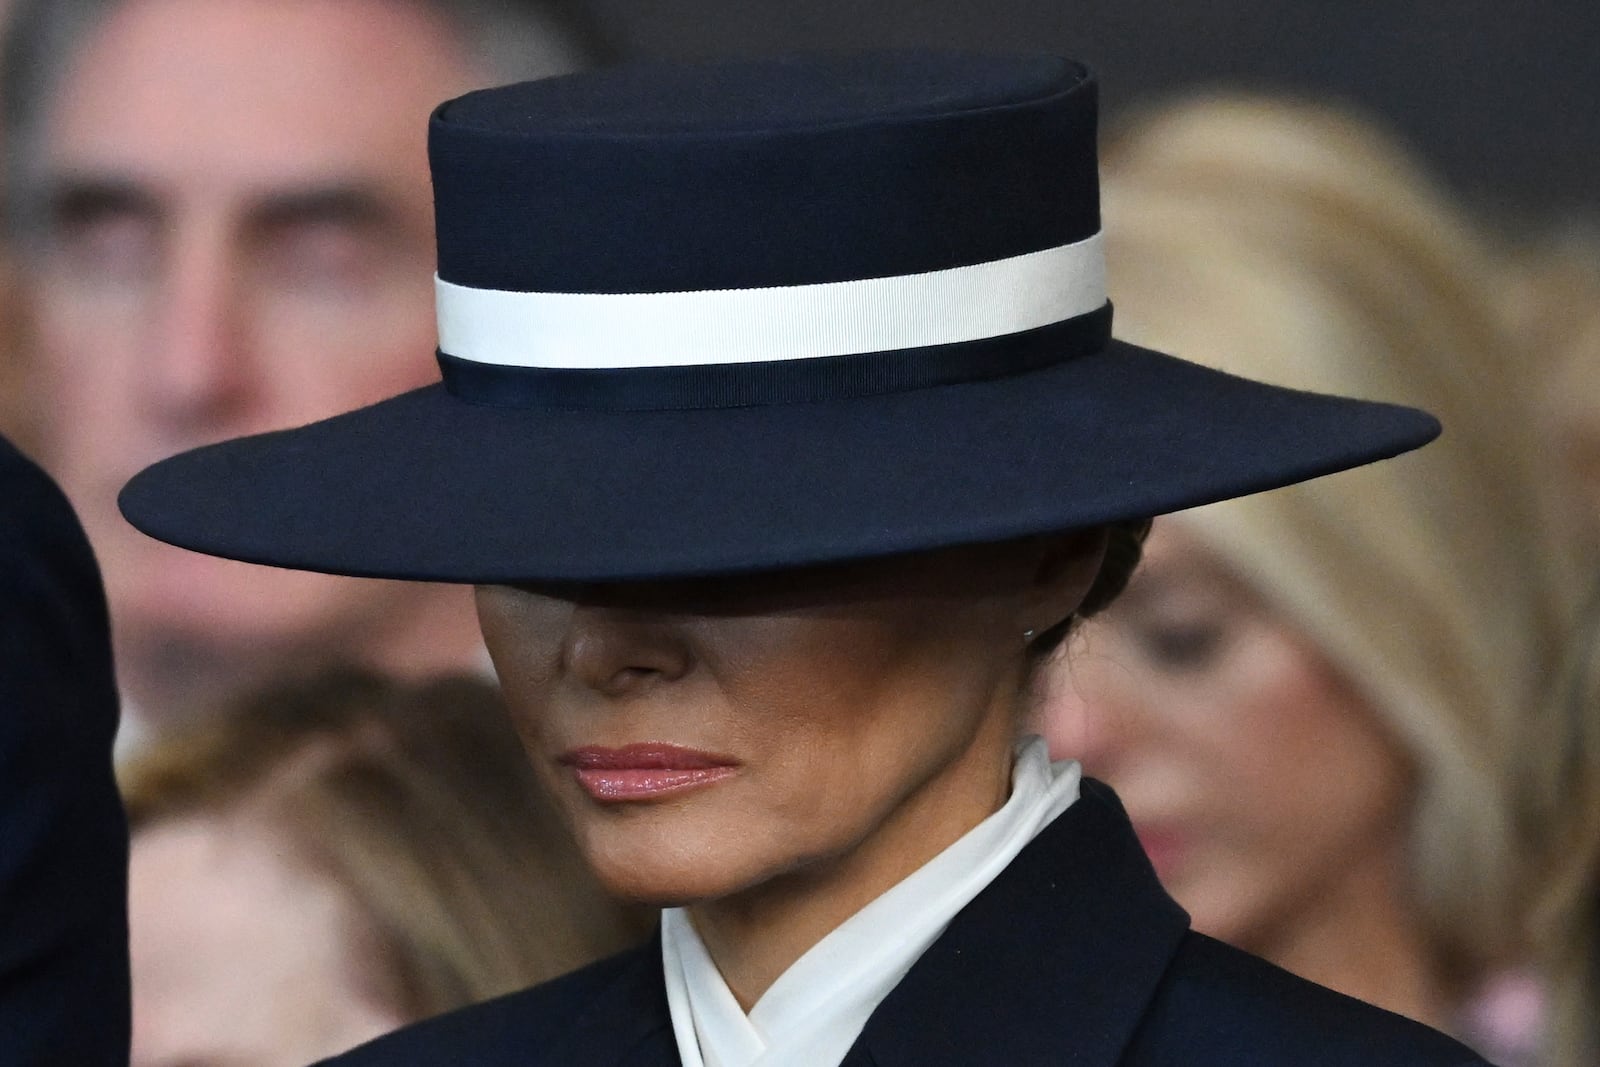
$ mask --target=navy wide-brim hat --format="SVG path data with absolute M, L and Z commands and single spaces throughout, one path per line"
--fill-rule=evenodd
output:
M 257 563 L 345 574 L 459 582 L 614 581 L 769 570 L 1003 539 L 1145 517 L 1284 485 L 1412 450 L 1439 432 L 1431 416 L 1405 407 L 1317 395 L 1255 383 L 1113 340 L 1101 257 L 1094 79 L 1069 59 L 920 53 L 617 68 L 468 94 L 439 107 L 430 123 L 439 259 L 440 383 L 305 427 L 225 442 L 162 461 L 131 480 L 120 500 L 127 519 L 153 537 L 199 551 Z

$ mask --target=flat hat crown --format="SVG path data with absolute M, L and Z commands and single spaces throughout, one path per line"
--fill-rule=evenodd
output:
M 477 289 L 557 293 L 644 293 L 791 286 L 915 274 L 998 260 L 1082 240 L 1099 231 L 1094 81 L 1082 65 L 1056 57 L 894 54 L 614 68 L 468 94 L 437 109 L 430 130 L 441 279 Z

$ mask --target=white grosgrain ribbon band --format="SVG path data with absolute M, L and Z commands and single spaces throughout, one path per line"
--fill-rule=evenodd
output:
M 782 287 L 633 294 L 527 293 L 465 287 L 435 278 L 440 351 L 462 360 L 503 366 L 558 369 L 601 369 L 710 365 L 796 360 L 952 344 L 1018 333 L 1071 319 L 1100 309 L 1107 300 L 1101 234 L 1082 241 L 999 260 L 912 275 Z

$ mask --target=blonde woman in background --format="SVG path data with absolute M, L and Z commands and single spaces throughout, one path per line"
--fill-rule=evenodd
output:
M 1568 758 L 1534 764 L 1547 795 L 1577 814 L 1542 829 L 1540 850 L 1549 860 L 1540 880 L 1547 889 L 1535 911 L 1539 944 L 1554 984 L 1550 1023 L 1551 1067 L 1593 1067 L 1600 1062 L 1600 756 L 1600 636 L 1600 244 L 1592 235 L 1570 234 L 1553 249 L 1539 250 L 1521 263 L 1512 292 L 1514 307 L 1527 329 L 1539 331 L 1540 345 L 1552 355 L 1543 393 L 1545 417 L 1540 420 L 1557 475 L 1565 479 L 1560 493 L 1587 563 L 1589 596 L 1583 621 L 1572 639 L 1570 657 L 1550 706 L 1568 735 L 1559 748 Z
M 1544 465 L 1529 420 L 1534 376 L 1501 304 L 1499 265 L 1482 240 L 1403 154 L 1362 124 L 1331 110 L 1241 97 L 1192 102 L 1148 117 L 1108 151 L 1105 208 L 1112 298 L 1126 336 L 1235 373 L 1308 389 L 1397 398 L 1438 414 L 1446 432 L 1432 447 L 1394 462 L 1158 520 L 1129 593 L 1060 658 L 1045 709 L 1056 755 L 1075 755 L 1122 795 L 1164 882 L 1204 930 L 1341 991 L 1471 1037 L 1467 1001 L 1489 976 L 1529 951 L 1525 919 L 1541 858 L 1527 829 L 1568 818 L 1527 765 L 1560 759 L 1558 723 L 1542 719 L 1542 696 L 1579 588 L 1550 529 Z
M 1573 762 L 1562 770 L 1571 800 L 1583 817 L 1566 828 L 1572 836 L 1552 842 L 1553 863 L 1549 871 L 1548 890 L 1537 917 L 1542 918 L 1540 943 L 1554 986 L 1550 1015 L 1551 1067 L 1591 1067 L 1600 1061 L 1600 777 L 1591 762 Z M 1574 751 L 1587 752 L 1600 747 L 1600 600 L 1599 596 L 1591 603 L 1586 622 L 1574 641 L 1572 660 L 1554 704 L 1574 729 Z
M 1519 259 L 1508 294 L 1520 328 L 1536 339 L 1539 350 L 1547 354 L 1547 366 L 1542 369 L 1541 410 L 1537 421 L 1545 433 L 1554 463 L 1553 472 L 1566 479 L 1560 494 L 1565 516 L 1591 564 L 1600 559 L 1600 231 L 1573 231 L 1560 235 L 1549 247 L 1537 248 Z
M 123 783 L 132 831 L 130 914 L 134 992 L 133 1067 L 222 1062 L 241 1067 L 299 1066 L 409 1022 L 549 979 L 643 939 L 649 920 L 606 899 L 583 865 L 548 801 L 538 789 L 493 687 L 466 677 L 405 685 L 350 671 L 269 688 L 184 732 L 157 742 L 126 769 Z

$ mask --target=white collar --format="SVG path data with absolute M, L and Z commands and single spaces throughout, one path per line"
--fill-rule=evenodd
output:
M 1044 740 L 1032 736 L 1019 745 L 1010 797 L 1004 806 L 903 881 L 856 913 L 792 964 L 746 1015 L 740 1008 L 683 909 L 666 909 L 662 917 L 663 964 L 671 1018 L 683 1067 L 837 1067 L 875 1009 L 952 920 L 1037 834 L 1078 799 L 1081 770 L 1074 761 L 1050 764 Z

